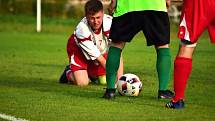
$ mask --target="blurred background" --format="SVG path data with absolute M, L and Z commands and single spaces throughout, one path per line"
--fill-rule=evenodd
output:
M 60 18 L 65 19 L 79 19 L 83 17 L 84 15 L 84 9 L 83 7 L 85 3 L 88 0 L 41 0 L 41 11 L 42 17 Z M 36 17 L 37 5 L 37 0 L 0 0 L 0 15 L 23 15 Z M 181 0 L 172 0 L 172 5 L 170 9 L 169 8 L 169 13 L 170 17 L 173 22 L 178 22 L 179 20 L 181 5 Z M 106 9 L 107 6 L 110 2 L 110 0 L 102 0 L 102 1 L 104 5 L 106 13 L 107 12 Z
M 84 11 L 83 7 L 85 3 L 88 0 L 41 0 L 41 4 L 42 14 L 43 17 L 50 17 L 69 18 L 78 18 L 83 17 L 84 13 Z M 27 15 L 36 16 L 36 6 L 37 0 L 0 0 L 0 14 L 5 15 L 9 15 L 7 14 L 14 15 L 22 14 Z M 110 0 L 102 0 L 103 3 L 105 7 L 106 7 Z

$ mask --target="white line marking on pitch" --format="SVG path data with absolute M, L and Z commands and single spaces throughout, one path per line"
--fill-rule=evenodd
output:
M 0 113 L 0 118 L 7 120 L 14 121 L 30 121 L 25 119 L 20 118 L 16 118 L 16 117 L 4 114 Z

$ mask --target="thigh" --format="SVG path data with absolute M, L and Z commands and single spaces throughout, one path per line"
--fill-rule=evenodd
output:
M 67 49 L 67 53 L 69 60 L 70 63 L 70 59 L 72 55 L 73 53 L 74 55 L 74 52 L 78 49 L 74 39 L 74 34 L 72 34 L 68 40 L 67 44 L 67 48 L 65 49 Z
M 197 42 L 199 37 L 204 31 L 207 27 L 211 20 L 212 14 L 211 15 L 208 13 L 212 13 L 215 14 L 211 11 L 212 9 L 209 4 L 208 6 L 208 1 L 200 0 L 185 0 L 183 6 L 181 17 L 181 19 L 179 27 L 178 36 L 180 39 L 189 41 L 193 43 L 195 43 Z
M 146 38 L 147 42 L 147 46 L 155 45 L 156 46 L 160 46 L 165 45 L 170 43 L 170 25 L 168 16 L 167 12 L 159 11 L 155 11 L 147 10 L 142 12 L 143 16 L 142 20 L 139 22 L 142 22 L 142 30 Z
M 208 30 L 210 37 L 212 43 L 215 43 L 215 19 L 209 24 L 208 29 Z
M 192 57 L 195 47 L 191 47 L 184 45 L 180 45 L 179 51 L 177 56 L 179 57 L 192 58 Z
M 123 15 L 118 17 L 114 17 L 112 21 L 111 29 L 110 34 L 110 38 L 114 43 L 118 43 L 123 41 L 124 42 L 130 42 L 137 32 L 138 33 L 141 29 L 140 30 L 140 26 L 136 25 L 139 23 L 136 22 L 138 18 L 134 14 L 134 12 L 130 12 L 128 13 L 127 13 Z
M 89 76 L 89 77 L 96 78 L 102 75 L 105 75 L 106 73 L 105 67 L 104 69 L 99 63 L 95 63 L 94 61 L 88 61 L 87 71 Z
M 70 63 L 71 71 L 74 72 L 78 70 L 87 70 L 87 61 L 84 56 L 80 49 L 78 50 L 77 50 L 71 55 L 70 59 Z

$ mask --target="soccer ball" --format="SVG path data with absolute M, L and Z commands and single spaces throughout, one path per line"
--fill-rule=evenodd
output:
M 125 96 L 139 96 L 140 92 L 141 92 L 142 84 L 139 78 L 135 74 L 131 74 L 130 73 L 122 75 L 118 81 L 117 82 L 117 89 L 120 95 Z

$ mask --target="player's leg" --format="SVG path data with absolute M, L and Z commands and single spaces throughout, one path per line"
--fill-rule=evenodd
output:
M 184 1 L 182 15 L 181 20 L 182 18 L 179 28 L 178 37 L 182 39 L 181 43 L 177 57 L 175 58 L 174 67 L 174 86 L 175 96 L 172 100 L 172 101 L 166 104 L 166 107 L 170 108 L 179 109 L 184 107 L 184 96 L 187 83 L 188 80 L 192 69 L 192 57 L 198 38 L 208 26 L 209 34 L 211 34 L 210 31 L 211 29 L 213 32 L 213 28 L 214 27 L 210 28 L 211 24 L 210 25 L 211 22 L 214 18 L 214 5 L 213 7 L 211 2 L 209 6 L 209 2 L 201 1 L 196 2 L 195 0 L 190 0 L 192 1 L 186 0 L 188 1 Z M 212 34 L 214 35 L 215 30 Z M 213 41 L 215 39 L 212 39 L 212 43 Z M 199 13 L 197 12 L 201 12 L 201 14 Z
M 87 71 L 85 70 L 79 70 L 77 71 L 76 71 L 70 74 L 70 78 L 73 83 L 79 86 L 87 86 L 89 84 L 89 80 Z M 73 81 L 72 79 L 73 77 Z
M 187 83 L 188 80 L 191 73 L 192 67 L 192 57 L 196 44 L 193 44 L 189 46 L 187 45 L 180 45 L 179 51 L 175 59 L 174 64 L 174 86 L 175 96 L 172 100 L 172 101 L 166 104 L 166 107 L 171 108 L 175 108 L 177 109 L 184 108 L 184 96 Z
M 211 42 L 215 44 L 215 17 L 214 20 L 209 24 L 208 29 L 208 30 L 210 37 Z
M 173 102 L 177 102 L 184 99 L 184 96 L 187 83 L 188 80 L 192 69 L 192 57 L 196 44 L 197 43 L 191 44 L 189 46 L 189 42 L 188 42 L 185 40 L 184 42 L 183 40 L 180 46 L 179 51 L 174 63 L 174 86 L 175 96 L 172 101 Z M 215 42 L 215 21 L 213 21 L 208 25 L 208 29 L 211 40 L 211 42 Z M 203 24 L 202 26 L 199 25 L 196 31 L 198 31 L 199 35 L 203 32 L 204 29 L 207 24 Z M 194 36 L 193 38 L 198 38 L 198 36 Z
M 105 80 L 108 80 L 107 84 L 107 88 L 109 89 L 113 88 L 111 89 L 115 88 L 115 82 L 117 78 L 117 72 L 119 68 L 120 62 L 121 53 L 123 46 L 124 48 L 125 43 L 123 42 L 119 43 L 112 43 L 112 45 L 109 49 L 108 56 L 106 63 L 106 77 L 107 79 Z
M 119 78 L 123 75 L 124 67 L 123 68 L 124 65 L 123 60 L 123 56 L 121 52 L 120 63 L 119 68 L 117 74 L 117 80 L 119 80 Z M 117 82 L 116 81 L 116 83 L 117 83 Z
M 93 61 L 88 61 L 88 68 L 87 68 L 89 79 L 90 77 L 91 82 L 93 82 L 97 84 L 106 85 L 106 71 L 104 67 L 100 64 L 95 64 L 95 62 Z M 107 54 L 103 54 L 103 56 L 106 60 L 107 57 Z
M 167 89 L 169 80 L 170 80 L 171 66 L 171 56 L 169 46 L 168 44 L 164 44 L 166 45 L 156 47 L 157 57 L 156 67 L 158 76 L 159 84 L 158 98 L 173 98 L 174 94 L 174 93 Z
M 179 51 L 179 52 L 175 60 L 174 65 L 174 84 L 175 98 L 174 96 L 173 101 L 177 102 L 178 101 L 181 99 L 184 99 L 185 88 L 186 88 L 188 78 L 189 78 L 192 68 L 192 56 L 194 51 L 194 47 L 188 47 L 181 45 Z
M 67 78 L 71 83 L 79 86 L 85 86 L 89 84 L 89 80 L 87 70 L 87 62 L 88 62 L 85 58 L 81 50 L 77 50 L 74 52 L 75 53 L 71 55 L 70 60 L 70 69 L 66 72 Z
M 144 13 L 146 17 L 141 20 L 141 23 L 143 20 L 143 31 L 145 35 L 147 42 L 147 46 L 149 46 L 154 45 L 157 53 L 157 58 L 156 67 L 158 75 L 159 86 L 158 93 L 158 98 L 171 98 L 175 95 L 169 90 L 167 90 L 167 86 L 170 79 L 171 61 L 171 56 L 169 47 L 170 39 L 170 25 L 168 15 L 166 12 L 156 11 L 147 11 Z
M 120 60 L 122 49 L 124 48 L 125 44 L 125 42 L 130 42 L 137 32 L 139 32 L 139 30 L 137 29 L 141 28 L 137 25 L 135 25 L 136 23 L 136 19 L 138 19 L 137 17 L 133 15 L 133 12 L 129 13 L 127 13 L 123 15 L 118 17 L 114 17 L 112 21 L 111 29 L 110 34 L 110 39 L 112 39 L 111 47 L 109 48 L 108 57 L 106 63 L 106 74 L 107 88 L 105 93 L 103 97 L 107 99 L 112 99 L 110 98 L 114 97 L 115 89 L 115 84 L 117 77 L 117 72 L 119 68 L 120 64 Z M 139 27 L 136 27 L 137 26 Z
M 88 77 L 87 72 L 86 70 L 77 70 L 73 72 L 73 70 L 71 68 L 74 68 L 73 64 L 71 67 L 70 69 L 70 67 L 70 65 L 67 65 L 64 71 L 59 80 L 60 83 L 67 83 L 74 84 L 80 86 L 84 86 L 88 85 L 89 81 Z
M 74 65 L 68 65 L 65 69 L 63 74 L 62 75 L 60 79 L 63 81 L 66 81 L 66 83 L 74 84 L 80 86 L 85 86 L 89 84 L 89 80 L 87 71 L 83 69 L 77 70 L 79 69 L 75 69 L 75 72 L 74 69 L 70 69 L 73 68 L 75 68 Z
M 59 82 L 60 83 L 69 83 L 69 81 L 67 77 L 67 72 L 71 71 L 70 70 L 70 65 L 67 65 L 64 70 L 60 77 Z
M 121 43 L 112 43 L 112 45 L 109 49 L 108 56 L 106 63 L 106 74 L 107 88 L 105 93 L 103 97 L 108 99 L 112 99 L 110 98 L 114 97 L 115 89 L 115 84 L 117 77 L 117 72 L 119 68 L 120 62 L 121 53 L 122 49 L 123 48 L 125 44 L 124 42 L 119 42 Z
M 123 74 L 123 58 L 121 53 L 120 60 L 119 67 L 117 71 L 117 76 L 116 81 L 120 78 Z M 99 83 L 103 85 L 106 85 L 107 84 L 106 79 L 106 75 L 104 75 L 98 74 L 102 76 L 98 76 Z M 99 72 L 102 72 L 102 69 L 100 69 Z M 116 82 L 115 83 L 115 88 L 116 86 Z M 111 84 L 112 86 L 112 83 Z
M 75 53 L 73 52 L 76 52 L 78 48 L 75 42 L 74 35 L 73 33 L 68 40 L 67 45 L 67 51 L 69 62 L 72 60 L 70 60 L 72 55 Z M 60 77 L 59 82 L 60 83 L 69 83 L 69 81 L 67 77 L 68 73 L 70 73 L 71 69 L 70 70 L 70 65 L 67 65 L 64 70 Z

